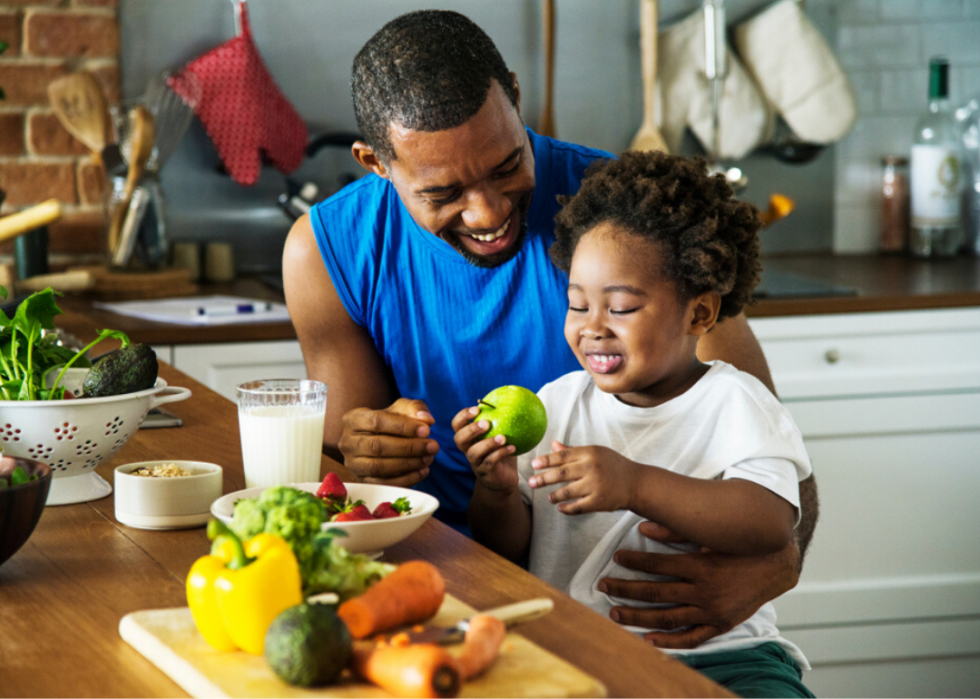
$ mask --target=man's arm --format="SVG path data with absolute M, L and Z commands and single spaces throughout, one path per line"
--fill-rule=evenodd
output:
M 699 340 L 697 354 L 701 361 L 722 360 L 756 377 L 776 395 L 776 391 L 769 367 L 761 347 L 750 326 L 746 317 L 743 313 L 717 324 L 710 332 Z M 815 479 L 813 475 L 800 483 L 801 519 L 795 530 L 795 542 L 790 547 L 798 550 L 794 557 L 798 559 L 796 566 L 798 572 L 802 570 L 803 558 L 808 547 L 817 523 L 819 511 Z
M 414 416 L 418 410 L 425 410 L 424 404 L 399 398 L 392 376 L 367 330 L 354 322 L 341 301 L 321 257 L 308 215 L 295 222 L 286 241 L 283 257 L 283 277 L 287 305 L 302 349 L 308 377 L 321 381 L 328 386 L 323 445 L 325 454 L 338 462 L 337 470 L 343 477 L 361 480 L 389 476 L 387 482 L 397 485 L 412 485 L 424 477 L 425 459 L 431 461 L 434 441 L 428 439 L 428 426 Z M 397 463 L 390 464 L 391 474 L 379 464 L 380 458 L 395 456 Z M 398 441 L 398 446 L 391 447 L 384 434 Z
M 719 359 L 732 365 L 756 377 L 774 394 L 776 393 L 769 367 L 761 347 L 751 328 L 745 315 L 743 313 L 718 323 L 705 335 L 699 338 L 697 349 L 698 358 L 702 361 L 709 361 Z

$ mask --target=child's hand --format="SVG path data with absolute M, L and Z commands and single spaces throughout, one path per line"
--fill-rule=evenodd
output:
M 492 439 L 483 439 L 481 435 L 488 431 L 491 425 L 485 420 L 471 422 L 479 412 L 478 406 L 461 410 L 452 420 L 452 426 L 455 432 L 454 440 L 457 446 L 466 456 L 478 480 L 487 489 L 504 493 L 511 493 L 517 491 L 519 480 L 516 457 L 512 455 L 516 447 L 506 444 L 505 436 L 499 435 Z
M 535 488 L 561 483 L 567 483 L 565 487 L 558 488 L 549 495 L 549 501 L 558 504 L 559 511 L 569 515 L 600 511 L 613 511 L 629 508 L 631 494 L 634 488 L 634 478 L 638 465 L 611 449 L 597 446 L 568 447 L 555 440 L 552 444 L 553 454 L 535 458 L 530 464 L 538 472 L 528 480 L 530 487 Z

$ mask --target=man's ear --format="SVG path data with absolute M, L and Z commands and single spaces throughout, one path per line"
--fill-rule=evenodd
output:
M 691 300 L 689 307 L 691 311 L 690 334 L 699 336 L 705 334 L 716 324 L 720 310 L 721 296 L 717 291 L 709 291 L 701 294 Z
M 371 147 L 365 141 L 356 141 L 352 146 L 352 154 L 355 160 L 366 170 L 386 179 L 390 179 L 384 164 Z
M 516 95 L 516 109 L 520 115 L 520 101 L 521 95 L 519 83 L 515 72 L 510 72 L 514 90 Z

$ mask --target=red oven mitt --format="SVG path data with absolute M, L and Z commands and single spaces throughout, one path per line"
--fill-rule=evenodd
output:
M 258 179 L 264 154 L 278 170 L 284 173 L 292 172 L 302 163 L 308 135 L 304 122 L 276 85 L 262 59 L 252 38 L 244 1 L 235 6 L 240 15 L 241 30 L 238 36 L 195 59 L 168 80 L 169 87 L 186 99 L 192 89 L 187 74 L 192 74 L 199 82 L 200 95 L 195 111 L 216 147 L 220 158 L 234 181 L 243 185 L 253 185 Z

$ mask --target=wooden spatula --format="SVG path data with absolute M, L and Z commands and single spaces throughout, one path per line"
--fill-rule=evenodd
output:
M 78 71 L 51 82 L 48 87 L 49 100 L 54 112 L 67 131 L 92 151 L 96 158 L 100 159 L 107 142 L 109 118 L 106 100 L 101 87 L 94 75 L 85 71 Z
M 155 124 L 153 116 L 147 107 L 141 104 L 130 110 L 130 130 L 129 159 L 122 199 L 113 211 L 109 229 L 108 244 L 110 257 L 114 254 L 119 242 L 120 234 L 136 187 L 143 175 L 152 152 L 155 139 Z
M 655 117 L 657 61 L 658 7 L 657 0 L 641 0 L 640 17 L 641 43 L 641 65 L 644 95 L 644 111 L 642 123 L 630 146 L 631 150 L 645 151 L 654 150 L 668 151 L 666 144 L 657 127 Z
M 545 86 L 543 106 L 537 129 L 538 134 L 554 138 L 557 136 L 554 115 L 553 103 L 554 81 L 555 32 L 556 16 L 555 0 L 543 0 L 543 21 L 545 64 Z

